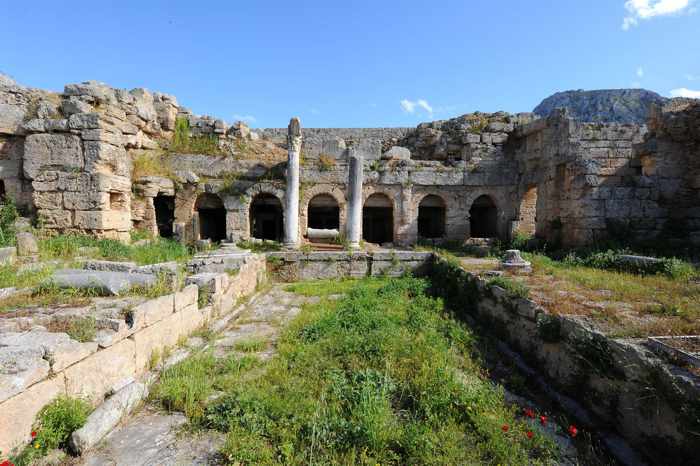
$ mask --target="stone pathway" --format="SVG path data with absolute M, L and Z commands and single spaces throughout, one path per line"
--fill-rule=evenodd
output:
M 147 405 L 127 420 L 103 440 L 98 448 L 75 461 L 74 465 L 87 466 L 125 466 L 216 465 L 221 463 L 217 453 L 226 438 L 222 433 L 212 431 L 195 434 L 184 430 L 187 422 L 184 415 L 179 413 L 163 413 L 157 406 Z M 317 301 L 315 297 L 310 298 L 284 291 L 284 284 L 276 284 L 269 290 L 256 295 L 238 311 L 237 317 L 229 321 L 224 330 L 206 345 L 204 349 L 211 349 L 218 358 L 235 352 L 236 343 L 249 340 L 262 340 L 268 343 L 261 351 L 252 353 L 263 359 L 268 359 L 274 355 L 274 347 L 280 331 L 301 309 L 303 303 Z

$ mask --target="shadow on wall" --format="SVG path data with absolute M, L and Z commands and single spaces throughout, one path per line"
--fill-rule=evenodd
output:
M 385 194 L 375 193 L 368 197 L 364 204 L 363 211 L 363 239 L 370 243 L 380 244 L 393 242 L 393 207 L 392 202 Z
M 226 239 L 226 210 L 221 199 L 218 195 L 210 193 L 203 193 L 197 199 L 195 205 L 195 209 L 198 213 L 199 219 L 199 233 L 200 239 L 209 239 L 213 241 L 221 241 Z
M 420 202 L 418 210 L 418 234 L 419 238 L 434 239 L 445 237 L 446 209 L 444 200 L 436 195 L 427 195 Z
M 498 211 L 494 202 L 490 196 L 486 195 L 481 195 L 473 203 L 469 211 L 470 219 L 470 235 L 474 238 L 493 238 L 498 237 L 498 226 L 497 222 L 498 216 Z
M 282 241 L 283 231 L 283 210 L 281 202 L 276 196 L 266 193 L 261 193 L 256 195 L 251 203 L 249 215 L 251 237 L 259 239 L 278 241 Z

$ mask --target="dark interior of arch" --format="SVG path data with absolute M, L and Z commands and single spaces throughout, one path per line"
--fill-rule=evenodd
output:
M 154 198 L 154 205 L 156 217 L 156 222 L 159 236 L 166 238 L 171 238 L 173 235 L 174 209 L 174 196 L 159 195 Z
M 311 199 L 308 208 L 308 227 L 316 229 L 339 229 L 340 223 L 340 210 L 337 201 L 331 195 L 325 194 L 320 194 Z
M 430 195 L 424 198 L 419 205 L 418 214 L 418 236 L 422 238 L 433 239 L 440 238 L 445 235 L 445 226 L 446 218 L 444 202 L 438 196 Z
M 497 209 L 490 196 L 482 195 L 475 200 L 470 210 L 470 225 L 471 237 L 480 238 L 492 238 L 498 236 L 497 227 Z
M 390 201 L 386 196 L 379 194 L 374 194 L 367 199 L 363 208 L 363 239 L 368 242 L 379 244 L 393 242 L 393 208 Z
M 6 189 L 4 180 L 0 180 L 0 201 L 4 201 L 6 198 Z
M 209 239 L 212 241 L 221 241 L 226 239 L 226 211 L 222 201 L 218 195 L 209 193 L 203 193 L 197 200 L 195 207 L 199 215 L 200 235 L 200 239 Z
M 253 238 L 277 241 L 281 241 L 283 233 L 283 211 L 281 203 L 278 198 L 270 194 L 263 193 L 256 196 L 251 204 L 250 211 L 250 231 Z

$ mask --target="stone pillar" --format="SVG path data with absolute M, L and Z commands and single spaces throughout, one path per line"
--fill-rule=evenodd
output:
M 299 247 L 299 199 L 300 177 L 300 156 L 302 140 L 300 120 L 295 117 L 290 120 L 288 128 L 288 156 L 284 219 L 284 246 L 289 249 L 295 249 Z
M 349 199 L 348 208 L 348 213 L 346 222 L 347 238 L 351 249 L 358 249 L 360 245 L 362 222 L 362 196 L 363 174 L 363 159 L 362 155 L 358 154 L 355 147 L 350 147 L 349 152 L 348 184 L 347 186 Z

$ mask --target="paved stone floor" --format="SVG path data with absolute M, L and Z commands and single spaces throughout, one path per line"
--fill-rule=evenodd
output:
M 156 406 L 147 404 L 103 440 L 98 448 L 86 454 L 74 464 L 84 466 L 126 466 L 215 465 L 220 463 L 217 453 L 224 441 L 224 435 L 217 432 L 193 433 L 185 430 L 186 422 L 184 415 L 177 413 L 165 413 Z M 250 339 L 263 339 L 269 342 L 266 348 L 255 354 L 264 359 L 270 358 L 274 353 L 274 344 L 281 330 L 300 310 L 302 304 L 318 298 L 309 298 L 284 291 L 284 285 L 277 284 L 270 289 L 254 296 L 243 308 L 235 319 L 231 319 L 225 329 L 204 347 L 212 350 L 217 357 L 222 357 L 235 351 L 234 347 L 237 342 Z

